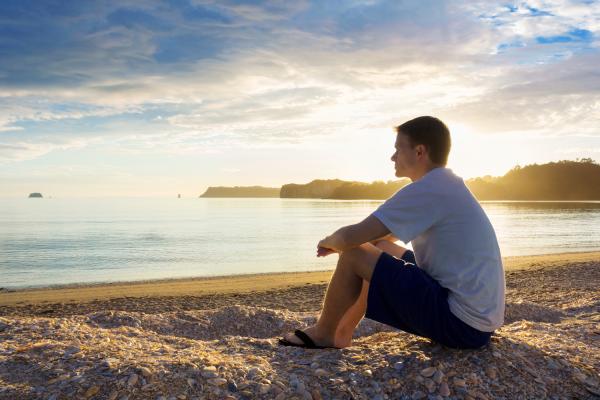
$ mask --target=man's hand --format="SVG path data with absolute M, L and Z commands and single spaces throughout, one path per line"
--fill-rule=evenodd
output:
M 390 230 L 374 216 L 371 215 L 360 223 L 340 228 L 332 234 L 323 239 L 318 243 L 317 250 L 317 257 L 323 257 L 335 253 L 340 253 L 344 251 L 368 242 L 378 238 L 390 237 L 390 241 L 394 237 L 390 235 Z
M 317 257 L 323 257 L 336 253 L 335 251 L 322 247 L 317 247 Z
M 334 253 L 338 253 L 342 251 L 339 248 L 339 244 L 336 243 L 335 233 L 329 236 L 328 236 L 320 241 L 317 246 L 317 257 L 324 257 Z

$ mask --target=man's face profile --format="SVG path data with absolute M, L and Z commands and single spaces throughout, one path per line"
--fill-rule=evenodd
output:
M 415 150 L 410 141 L 409 137 L 400 132 L 397 135 L 395 145 L 395 151 L 391 158 L 395 165 L 395 177 L 410 177 L 410 173 L 414 167 L 416 162 L 416 157 Z

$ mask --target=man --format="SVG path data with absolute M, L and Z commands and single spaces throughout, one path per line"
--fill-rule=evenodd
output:
M 395 151 L 391 159 L 395 163 L 396 177 L 409 177 L 412 182 L 397 192 L 361 223 L 341 228 L 318 243 L 317 256 L 323 257 L 339 252 L 339 259 L 326 293 L 322 312 L 315 325 L 279 340 L 282 345 L 315 348 L 335 347 L 342 348 L 350 345 L 354 328 L 364 316 L 454 348 L 477 348 L 487 344 L 493 331 L 503 324 L 505 282 L 500 252 L 493 228 L 482 208 L 464 184 L 446 165 L 451 143 L 449 130 L 443 122 L 436 118 L 425 116 L 408 121 L 396 128 Z M 393 243 L 399 239 L 405 243 L 411 242 L 415 253 Z

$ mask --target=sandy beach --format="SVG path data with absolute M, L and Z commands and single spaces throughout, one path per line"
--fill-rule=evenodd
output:
M 341 350 L 307 350 L 277 346 L 277 338 L 286 332 L 314 322 L 331 271 L 75 286 L 0 292 L 0 399 L 264 399 L 530 399 L 600 399 L 600 253 L 564 254 L 506 258 L 507 299 L 506 324 L 493 335 L 491 345 L 479 350 L 453 350 L 366 319 L 361 323 L 351 347 Z

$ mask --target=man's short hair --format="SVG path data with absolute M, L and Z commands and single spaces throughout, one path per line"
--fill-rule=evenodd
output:
M 401 133 L 407 136 L 410 140 L 412 146 L 414 147 L 420 144 L 426 147 L 430 158 L 433 164 L 446 166 L 451 145 L 451 141 L 449 129 L 442 121 L 437 118 L 429 116 L 421 116 L 408 121 L 400 125 L 395 128 L 397 133 Z

